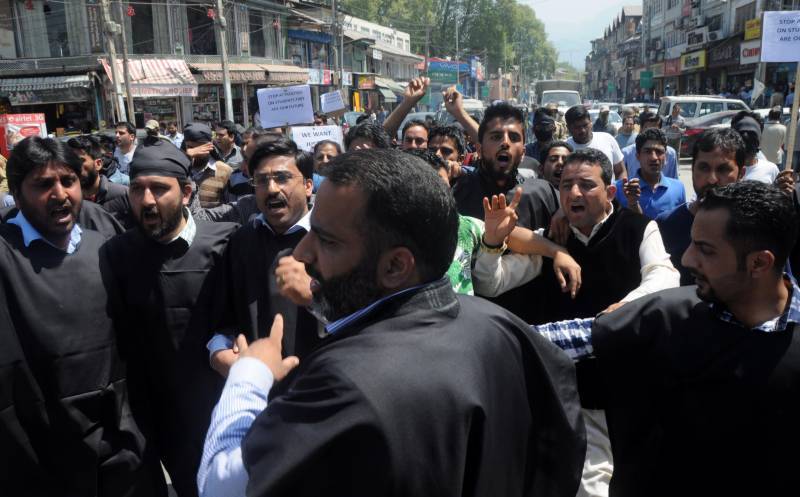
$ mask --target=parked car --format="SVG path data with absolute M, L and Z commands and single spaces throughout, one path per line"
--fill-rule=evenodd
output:
M 681 156 L 690 156 L 695 143 L 701 133 L 710 128 L 719 127 L 730 127 L 731 119 L 740 111 L 736 110 L 730 110 L 711 114 L 701 117 L 686 120 L 686 125 L 681 144 L 681 149 L 679 152 Z
M 608 120 L 611 125 L 614 129 L 613 135 L 617 134 L 622 125 L 622 118 L 617 112 L 613 110 L 609 112 Z M 600 111 L 599 107 L 598 109 L 589 109 L 590 118 L 593 125 L 596 120 Z
M 613 111 L 619 113 L 622 109 L 622 104 L 613 102 L 593 102 L 592 107 L 591 105 L 591 110 L 600 110 L 604 105 L 608 107 L 610 111 Z
M 732 99 L 715 96 L 693 95 L 687 95 L 685 96 L 671 96 L 661 97 L 661 102 L 657 113 L 664 119 L 671 115 L 673 105 L 678 102 L 681 106 L 680 115 L 687 119 L 697 118 L 716 113 L 726 111 L 730 111 L 751 110 L 741 99 Z

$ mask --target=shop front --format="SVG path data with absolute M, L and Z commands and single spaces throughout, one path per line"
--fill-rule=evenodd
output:
M 741 40 L 737 37 L 730 37 L 707 51 L 707 68 L 703 88 L 703 93 L 707 94 L 716 95 L 722 90 L 730 88 L 735 82 L 738 76 L 748 74 L 751 79 L 754 73 L 754 69 L 748 66 L 740 67 L 740 54 Z
M 685 93 L 684 88 L 679 87 L 681 68 L 681 57 L 677 58 L 665 60 L 664 65 L 664 90 L 663 94 L 666 96 L 671 96 Z
M 664 93 L 665 63 L 661 63 L 653 64 L 649 67 L 652 74 L 652 87 L 650 92 L 646 93 L 648 95 L 655 101 L 665 94 Z
M 8 78 L 0 79 L 0 114 L 30 114 L 39 113 L 44 114 L 47 128 L 50 132 L 60 135 L 66 132 L 85 132 L 97 128 L 102 118 L 102 108 L 95 85 L 94 73 L 87 74 Z
M 360 112 L 364 112 L 371 109 L 379 109 L 381 102 L 381 96 L 376 83 L 376 75 L 367 73 L 352 73 L 353 84 L 350 88 L 350 100 L 353 111 Z
M 131 85 L 131 91 L 134 101 L 134 116 L 132 120 L 137 128 L 143 128 L 146 121 L 153 119 L 165 123 L 176 121 L 180 126 L 192 120 L 193 116 L 187 114 L 182 102 L 189 98 L 198 97 L 198 85 L 187 64 L 183 59 L 131 59 L 128 63 Z M 107 78 L 104 85 L 108 101 L 113 100 L 111 67 L 106 59 L 101 59 Z M 123 75 L 123 61 L 117 60 L 119 74 Z M 108 117 L 112 118 L 113 112 L 107 111 Z M 113 108 L 109 103 L 107 109 Z
M 706 66 L 706 50 L 698 50 L 698 51 L 687 53 L 680 57 L 680 71 L 681 75 L 679 88 L 686 94 L 698 94 L 702 93 L 703 83 L 703 77 Z

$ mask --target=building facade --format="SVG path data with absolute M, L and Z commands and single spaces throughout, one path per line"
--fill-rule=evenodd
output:
M 639 96 L 639 77 L 641 70 L 641 29 L 642 9 L 640 5 L 624 6 L 620 13 L 604 31 L 604 37 L 592 40 L 592 50 L 586 58 L 585 92 L 587 98 L 595 100 L 630 101 Z

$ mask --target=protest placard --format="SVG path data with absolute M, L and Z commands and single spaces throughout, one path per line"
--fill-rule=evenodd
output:
M 296 126 L 292 127 L 292 138 L 298 146 L 298 148 L 308 151 L 312 151 L 315 144 L 324 140 L 331 140 L 343 147 L 343 137 L 341 128 L 339 126 L 331 125 L 329 126 Z
M 321 109 L 324 114 L 333 114 L 341 112 L 345 110 L 345 105 L 341 93 L 339 90 L 327 93 L 321 95 Z
M 296 124 L 306 124 L 314 122 L 310 89 L 309 85 L 298 85 L 294 86 L 258 89 L 257 94 L 261 124 L 262 128 L 270 128 Z

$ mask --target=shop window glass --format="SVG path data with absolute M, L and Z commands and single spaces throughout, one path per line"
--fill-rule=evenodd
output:
M 187 18 L 189 30 L 188 31 L 190 46 L 190 54 L 217 55 L 217 47 L 216 38 L 213 20 L 207 16 L 207 7 L 203 6 L 187 6 Z
M 265 38 L 265 33 L 261 11 L 251 10 L 249 12 L 250 51 L 252 56 L 261 57 L 266 57 Z
M 63 3 L 50 2 L 43 5 L 43 8 L 47 30 L 47 35 L 50 52 L 50 57 L 64 57 L 70 55 L 66 13 L 66 5 Z
M 727 105 L 728 110 L 735 110 L 737 111 L 741 110 L 745 110 L 745 106 L 744 105 L 737 102 L 728 102 Z
M 131 49 L 132 53 L 141 54 L 153 54 L 155 51 L 153 21 L 153 6 L 148 4 L 153 0 L 140 0 L 135 5 L 135 15 L 130 17 L 132 37 L 131 44 Z
M 700 116 L 702 116 L 714 113 L 723 111 L 723 102 L 707 102 L 702 104 L 701 105 L 700 112 Z
M 695 117 L 696 113 L 697 105 L 696 103 L 684 102 L 680 103 L 681 108 L 679 114 L 685 118 L 691 118 Z

